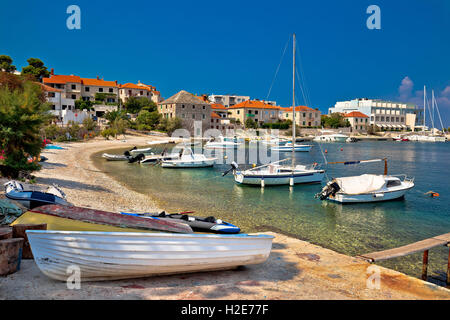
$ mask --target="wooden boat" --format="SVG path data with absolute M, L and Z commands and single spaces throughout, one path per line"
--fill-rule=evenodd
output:
M 17 201 L 25 207 L 29 209 L 44 205 L 50 204 L 54 204 L 69 205 L 69 202 L 66 201 L 66 197 L 63 191 L 59 187 L 55 186 L 50 186 L 46 192 L 28 190 L 24 190 L 23 186 L 18 182 L 13 180 L 5 183 L 5 187 L 6 191 L 5 194 L 7 198 L 13 200 Z
M 182 233 L 193 233 L 192 228 L 186 224 L 171 221 L 167 221 L 124 215 L 123 214 L 73 206 L 53 205 L 45 205 L 26 212 L 16 219 L 12 224 L 37 224 L 46 223 L 49 230 L 86 231 L 107 231 L 144 232 L 144 230 L 153 231 L 162 231 Z
M 102 232 L 52 231 L 44 230 L 28 230 L 27 234 L 35 260 L 39 268 L 44 274 L 53 279 L 63 281 L 67 281 L 67 267 L 76 265 L 80 270 L 81 281 L 91 281 L 110 280 L 145 277 L 166 274 L 183 273 L 229 269 L 244 265 L 258 264 L 267 260 L 271 250 L 273 236 L 267 235 L 249 235 L 245 234 L 233 235 L 192 234 L 146 233 Z
M 240 228 L 228 222 L 223 221 L 220 219 L 216 219 L 212 216 L 208 217 L 200 217 L 188 215 L 187 213 L 173 213 L 169 214 L 164 211 L 160 213 L 133 213 L 121 212 L 121 214 L 131 215 L 149 218 L 154 219 L 159 219 L 172 221 L 176 221 L 188 224 L 194 231 L 205 232 L 219 233 L 226 234 L 232 234 L 240 232 Z

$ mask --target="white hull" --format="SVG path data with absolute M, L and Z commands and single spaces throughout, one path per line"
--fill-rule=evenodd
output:
M 365 194 L 353 195 L 349 195 L 337 193 L 335 197 L 330 197 L 329 200 L 341 203 L 357 203 L 374 202 L 394 200 L 403 197 L 410 188 L 401 190 L 389 192 L 376 192 Z
M 338 142 L 343 143 L 347 141 L 348 137 L 347 136 L 343 136 L 325 135 L 321 135 L 323 136 L 318 136 L 313 139 L 313 141 L 320 142 Z
M 261 181 L 264 180 L 264 185 L 289 185 L 292 175 L 288 174 L 282 175 L 273 175 L 267 174 L 263 175 L 257 174 L 246 174 L 242 172 L 237 172 L 234 174 L 236 182 L 242 184 L 257 185 L 261 185 Z M 318 170 L 315 172 L 299 174 L 294 174 L 294 184 L 305 183 L 317 183 L 321 182 L 324 176 L 324 170 Z
M 215 157 L 214 159 L 201 161 L 191 161 L 175 160 L 171 160 L 163 161 L 161 165 L 162 167 L 167 168 L 194 168 L 209 167 L 213 166 L 216 159 Z
M 208 144 L 209 143 L 205 144 L 204 148 L 209 149 L 233 149 L 237 148 L 242 144 L 234 143 L 224 143 L 226 144 L 221 143 L 217 143 L 217 144 L 214 143 Z
M 297 152 L 308 152 L 311 150 L 312 146 L 313 145 L 295 145 L 294 147 L 294 151 Z M 276 146 L 271 148 L 272 151 L 285 152 L 292 152 L 292 146 Z
M 232 268 L 243 265 L 257 264 L 266 261 L 270 253 L 273 237 L 266 235 L 214 235 L 192 234 L 148 233 L 98 232 L 91 232 L 28 230 L 27 234 L 35 260 L 40 270 L 49 277 L 56 280 L 66 281 L 68 277 L 67 270 L 68 266 L 76 266 L 80 268 L 81 281 L 109 280 L 144 277 L 165 274 L 193 272 Z
M 151 148 L 144 148 L 140 149 L 135 149 L 130 151 L 131 154 L 148 153 L 153 149 Z
M 128 157 L 124 155 L 115 155 L 111 154 L 106 153 L 102 154 L 102 157 L 109 161 L 128 161 L 130 157 Z

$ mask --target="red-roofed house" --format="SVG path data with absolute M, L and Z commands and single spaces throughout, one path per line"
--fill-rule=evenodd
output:
M 259 100 L 248 100 L 229 107 L 228 106 L 229 117 L 239 121 L 243 125 L 247 119 L 250 118 L 257 122 L 261 126 L 263 123 L 274 122 L 278 121 L 281 107 L 271 105 Z
M 54 75 L 52 68 L 50 78 L 43 78 L 42 82 L 46 85 L 50 86 L 50 87 L 62 90 L 61 95 L 62 93 L 62 98 L 76 100 L 80 98 L 81 96 L 82 82 L 80 76 L 68 75 Z
M 368 126 L 370 125 L 369 118 L 368 116 L 358 111 L 353 111 L 351 112 L 343 115 L 348 120 L 351 125 L 352 129 L 359 131 L 366 131 Z
M 128 83 L 119 86 L 119 96 L 123 103 L 125 103 L 129 97 L 133 96 L 136 97 L 145 97 L 154 102 L 157 103 L 161 102 L 160 92 L 155 90 L 157 89 L 154 86 L 146 85 L 138 81 L 138 84 Z
M 302 127 L 317 127 L 321 125 L 321 112 L 317 109 L 313 109 L 309 107 L 305 106 L 296 106 L 295 109 L 296 125 Z M 291 107 L 289 108 L 281 108 L 282 113 L 280 119 L 283 120 L 293 120 L 293 108 Z

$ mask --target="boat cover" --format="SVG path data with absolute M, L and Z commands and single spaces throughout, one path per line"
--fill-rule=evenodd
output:
M 341 189 L 343 193 L 351 195 L 362 194 L 371 192 L 376 191 L 383 187 L 385 183 L 385 179 L 382 175 L 364 174 L 364 175 L 348 177 L 338 178 L 335 179 Z

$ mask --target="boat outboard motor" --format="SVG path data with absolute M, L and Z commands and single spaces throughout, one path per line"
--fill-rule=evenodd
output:
M 124 152 L 124 155 L 127 157 L 131 157 L 130 150 L 129 152 L 128 150 Z
M 127 161 L 130 163 L 139 162 L 145 159 L 145 155 L 142 153 L 139 154 L 134 157 L 132 157 Z
M 238 169 L 238 165 L 234 160 L 231 164 L 231 168 L 226 171 L 223 174 L 222 172 L 222 176 L 228 175 L 227 174 L 231 171 L 236 171 Z
M 324 200 L 328 198 L 330 195 L 335 196 L 336 193 L 340 190 L 340 186 L 339 185 L 336 181 L 332 180 L 323 188 L 321 192 L 317 193 L 315 196 L 315 198 L 319 198 L 320 200 Z

